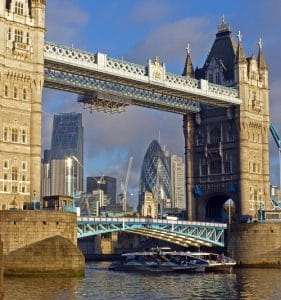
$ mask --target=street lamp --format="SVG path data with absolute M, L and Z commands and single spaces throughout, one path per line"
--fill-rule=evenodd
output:
M 234 210 L 235 204 L 234 206 L 234 202 L 230 197 L 224 204 L 224 209 L 227 211 L 228 215 L 228 223 L 230 226 L 231 222 L 231 218 L 232 210 Z
M 36 198 L 36 190 L 34 190 L 33 193 L 33 201 L 32 199 L 33 206 L 33 210 L 36 210 L 36 201 L 37 203 Z

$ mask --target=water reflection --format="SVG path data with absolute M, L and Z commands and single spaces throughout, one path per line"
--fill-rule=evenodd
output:
M 277 269 L 239 269 L 231 274 L 215 274 L 211 273 L 205 274 L 152 274 L 119 272 L 107 271 L 108 263 L 91 263 L 87 265 L 85 278 L 80 279 L 74 278 L 5 278 L 5 300 L 29 299 L 45 300 L 78 300 L 93 299 L 97 300 L 126 299 L 142 300 L 159 299 L 236 299 L 280 299 L 281 291 L 280 278 L 281 274 L 281 270 Z

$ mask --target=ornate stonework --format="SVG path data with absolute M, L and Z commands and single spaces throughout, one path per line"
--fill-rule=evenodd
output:
M 0 45 L 0 74 L 1 78 L 0 91 L 0 210 L 11 209 L 23 209 L 24 203 L 29 202 L 34 198 L 40 199 L 40 172 L 41 150 L 41 99 L 43 84 L 44 69 L 43 50 L 44 42 L 45 6 L 44 1 L 30 1 L 26 0 L 16 1 L 1 1 L 0 8 L 0 33 L 1 41 L 6 41 Z

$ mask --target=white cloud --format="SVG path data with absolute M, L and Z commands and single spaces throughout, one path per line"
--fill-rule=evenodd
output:
M 182 64 L 182 68 L 184 66 L 185 50 L 188 43 L 190 43 L 192 50 L 192 58 L 197 59 L 204 53 L 204 55 L 206 54 L 211 42 L 212 36 L 209 31 L 209 21 L 204 18 L 188 18 L 168 23 L 159 27 L 154 30 L 133 49 L 128 55 L 130 59 L 144 63 L 146 63 L 148 58 L 154 58 L 155 56 L 159 56 L 160 60 L 169 64 L 176 63 Z

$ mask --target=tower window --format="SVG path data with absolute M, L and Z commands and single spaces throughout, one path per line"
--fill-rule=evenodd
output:
M 8 40 L 11 40 L 11 28 L 9 28 L 8 31 Z
M 213 83 L 213 74 L 209 74 L 208 77 L 208 81 L 211 83 Z
M 12 193 L 17 193 L 18 189 L 19 188 L 15 185 L 13 185 L 12 188 Z
M 9 86 L 5 85 L 4 90 L 5 97 L 8 97 L 8 87 Z
M 18 96 L 18 92 L 17 87 L 14 87 L 14 97 L 16 100 Z
M 22 137 L 22 143 L 25 144 L 26 144 L 26 130 L 22 130 L 22 135 L 21 133 Z
M 4 141 L 8 141 L 8 128 L 6 127 L 5 126 L 3 135 Z
M 4 162 L 4 169 L 8 169 L 9 167 L 9 162 L 10 161 L 6 160 Z
M 18 130 L 16 128 L 12 128 L 12 142 L 18 142 Z
M 210 132 L 210 142 L 211 144 L 216 143 L 222 142 L 221 141 L 221 132 L 220 128 L 213 128 Z
M 30 40 L 29 33 L 27 31 L 26 38 L 26 43 L 29 44 Z
M 23 15 L 24 10 L 23 9 L 23 3 L 22 3 L 18 1 L 16 1 L 15 4 L 15 13 L 21 15 Z
M 26 171 L 27 169 L 27 163 L 26 162 L 22 162 L 22 170 Z
M 222 162 L 220 157 L 216 157 L 218 158 L 212 158 L 210 162 L 210 173 L 213 174 L 221 174 L 222 166 Z
M 215 75 L 215 78 L 216 84 L 220 84 L 221 82 L 220 77 L 220 73 L 217 72 Z
M 15 42 L 19 42 L 22 43 L 23 41 L 23 32 L 21 30 L 17 30 L 16 28 L 15 33 Z
M 23 100 L 26 100 L 27 98 L 27 92 L 25 88 L 23 90 Z
M 17 179 L 18 181 L 18 171 L 17 167 L 12 167 L 12 180 L 16 181 Z

